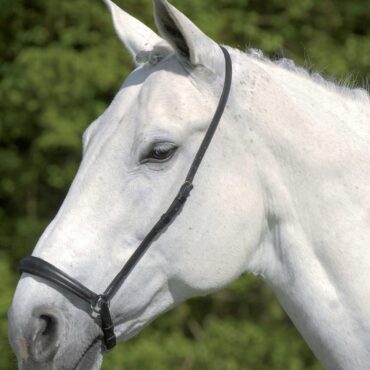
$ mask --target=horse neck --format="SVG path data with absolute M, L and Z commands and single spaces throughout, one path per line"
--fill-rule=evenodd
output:
M 249 265 L 249 271 L 262 275 L 273 288 L 292 320 L 325 366 L 329 369 L 354 369 L 367 368 L 370 360 L 370 284 L 368 280 L 370 268 L 370 187 L 366 178 L 370 172 L 370 152 L 368 146 L 370 132 L 367 120 L 370 113 L 368 100 L 357 101 L 308 78 L 267 63 L 244 58 L 237 68 L 238 77 L 241 82 L 239 88 L 239 106 L 254 144 L 250 149 L 257 160 L 266 200 L 266 228 L 258 251 Z

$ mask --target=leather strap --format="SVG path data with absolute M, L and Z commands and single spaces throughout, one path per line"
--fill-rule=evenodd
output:
M 211 141 L 225 109 L 228 99 L 231 87 L 232 79 L 232 63 L 231 58 L 227 50 L 222 46 L 220 46 L 225 58 L 225 79 L 222 94 L 216 111 L 208 129 L 189 170 L 185 180 L 173 202 L 146 236 L 141 243 L 109 285 L 103 294 L 96 294 L 79 282 L 51 264 L 37 257 L 29 256 L 22 259 L 18 268 L 22 272 L 37 276 L 51 282 L 85 301 L 90 305 L 92 312 L 100 316 L 104 342 L 106 350 L 112 349 L 116 344 L 116 337 L 114 331 L 114 325 L 109 308 L 110 302 L 116 293 L 153 242 L 154 238 L 160 234 L 174 219 L 180 211 L 188 198 L 193 188 L 193 180 Z
M 114 326 L 111 317 L 109 307 L 109 301 L 105 295 L 99 295 L 93 292 L 83 285 L 56 267 L 46 261 L 34 256 L 29 256 L 22 259 L 19 266 L 19 271 L 40 277 L 55 284 L 63 289 L 68 291 L 86 302 L 90 305 L 92 312 L 100 316 L 102 330 L 104 337 L 104 343 L 107 350 L 112 349 L 116 344 L 116 338 L 114 332 Z

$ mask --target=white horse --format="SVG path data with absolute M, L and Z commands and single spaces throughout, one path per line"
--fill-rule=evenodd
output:
M 260 275 L 274 290 L 282 305 L 316 355 L 328 370 L 364 370 L 370 368 L 370 102 L 368 92 L 339 87 L 304 72 L 287 61 L 272 62 L 255 53 L 249 54 L 228 48 L 233 60 L 234 76 L 229 103 L 196 178 L 192 195 L 172 225 L 156 240 L 112 301 L 111 308 L 119 340 L 128 340 L 160 314 L 188 298 L 220 290 L 245 272 Z M 116 30 L 138 65 L 125 82 L 109 107 L 85 132 L 83 161 L 62 207 L 37 244 L 33 254 L 49 261 L 96 292 L 103 291 L 172 199 L 183 180 L 211 118 L 222 90 L 224 74 L 224 59 L 219 46 L 165 0 L 154 0 L 155 17 L 160 36 L 107 0 Z M 9 314 L 10 341 L 17 355 L 20 369 L 99 369 L 102 361 L 101 328 L 85 309 L 83 302 L 41 279 L 24 274 L 19 282 Z

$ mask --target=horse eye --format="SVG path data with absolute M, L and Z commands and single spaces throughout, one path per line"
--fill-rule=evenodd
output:
M 141 164 L 150 162 L 151 163 L 159 163 L 164 162 L 170 159 L 174 154 L 177 149 L 177 146 L 172 143 L 155 143 L 139 162 L 143 163 Z

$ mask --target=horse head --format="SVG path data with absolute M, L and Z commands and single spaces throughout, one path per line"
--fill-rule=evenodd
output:
M 83 136 L 83 159 L 71 187 L 57 215 L 44 232 L 34 250 L 33 256 L 47 261 L 95 292 L 103 291 L 120 270 L 173 199 L 182 183 L 213 116 L 224 86 L 225 60 L 221 48 L 179 11 L 164 0 L 154 0 L 154 13 L 159 35 L 107 0 L 117 34 L 134 59 L 137 67 L 128 77 L 105 112 L 89 126 Z M 190 297 L 204 295 L 222 288 L 246 271 L 259 245 L 264 224 L 264 200 L 252 154 L 245 151 L 245 144 L 239 140 L 241 122 L 233 112 L 237 108 L 233 90 L 218 129 L 195 178 L 192 195 L 171 224 L 153 240 L 151 247 L 135 267 L 123 285 L 118 288 L 109 305 L 118 340 L 127 340 L 135 335 L 157 316 Z M 23 274 L 17 288 L 10 312 L 10 339 L 22 369 L 99 369 L 105 351 L 98 318 L 92 318 L 87 303 L 48 280 L 29 274 Z

